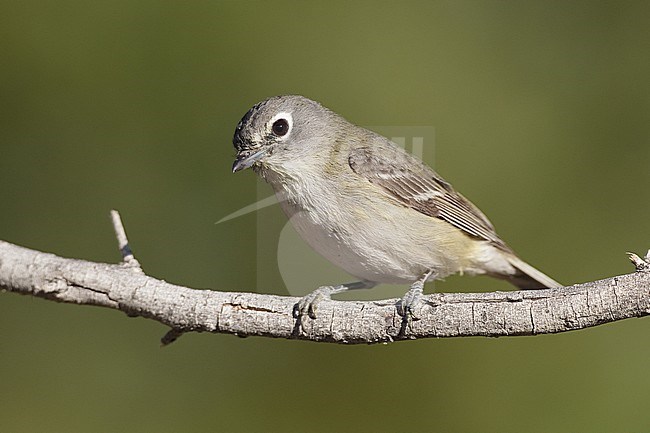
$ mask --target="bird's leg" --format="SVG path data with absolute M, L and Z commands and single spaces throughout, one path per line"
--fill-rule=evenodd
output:
M 349 283 L 333 286 L 322 286 L 300 299 L 298 303 L 294 305 L 293 314 L 295 318 L 300 319 L 307 315 L 312 319 L 316 319 L 316 312 L 319 303 L 324 300 L 330 300 L 332 295 L 349 290 L 364 289 L 374 287 L 377 283 L 365 280 L 357 282 Z
M 413 318 L 417 319 L 413 313 L 416 305 L 421 301 L 421 297 L 423 293 L 424 284 L 430 277 L 433 273 L 433 270 L 428 270 L 421 278 L 414 282 L 398 304 L 398 313 L 404 317 L 407 321 Z

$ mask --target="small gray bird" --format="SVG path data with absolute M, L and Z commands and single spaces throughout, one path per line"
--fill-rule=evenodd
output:
M 386 138 L 353 124 L 316 102 L 301 96 L 289 95 L 272 97 L 257 104 L 248 111 L 236 127 L 233 142 L 237 152 L 233 173 L 250 167 L 272 186 L 282 208 L 299 234 L 311 247 L 330 261 L 361 281 L 353 283 L 320 287 L 299 301 L 294 310 L 296 318 L 315 317 L 319 302 L 345 290 L 372 287 L 379 283 L 411 284 L 398 306 L 399 313 L 410 318 L 419 301 L 426 281 L 443 278 L 453 273 L 484 274 L 507 280 L 521 289 L 556 288 L 562 285 L 523 261 L 498 237 L 493 226 L 484 214 L 428 166 Z

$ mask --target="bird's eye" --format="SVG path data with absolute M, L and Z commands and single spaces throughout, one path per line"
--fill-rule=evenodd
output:
M 287 134 L 289 130 L 289 124 L 287 120 L 282 118 L 277 120 L 272 124 L 272 132 L 277 136 L 283 136 Z

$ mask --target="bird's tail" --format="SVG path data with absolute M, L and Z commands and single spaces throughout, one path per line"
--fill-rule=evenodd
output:
M 512 266 L 516 268 L 518 272 L 513 275 L 500 275 L 499 277 L 507 280 L 514 285 L 524 290 L 551 288 L 556 288 L 563 287 L 563 285 L 554 280 L 514 255 L 509 255 L 508 260 Z

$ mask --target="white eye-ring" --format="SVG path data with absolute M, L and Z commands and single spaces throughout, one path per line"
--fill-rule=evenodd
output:
M 291 113 L 285 112 L 280 112 L 273 117 L 270 121 L 268 125 L 270 125 L 270 132 L 274 135 L 279 138 L 287 136 L 290 132 L 292 128 L 293 122 Z

